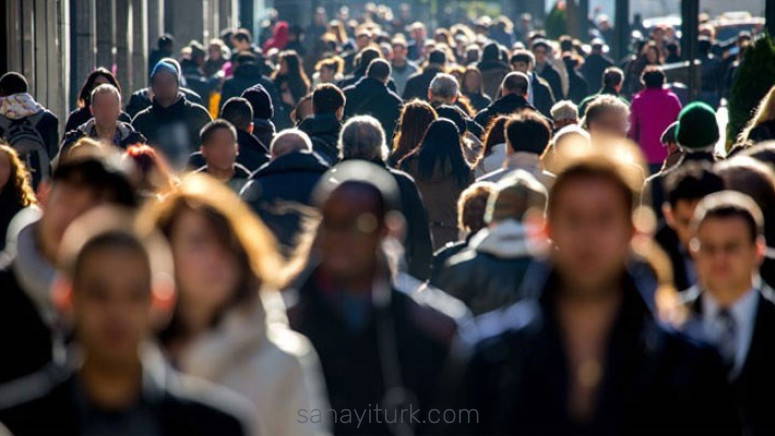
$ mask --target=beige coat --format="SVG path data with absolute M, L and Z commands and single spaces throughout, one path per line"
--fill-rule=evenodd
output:
M 200 337 L 187 348 L 181 360 L 181 368 L 185 373 L 203 378 L 231 389 L 252 401 L 256 408 L 255 425 L 259 435 L 307 436 L 331 433 L 328 423 L 303 422 L 302 416 L 313 416 L 312 410 L 323 411 L 318 416 L 328 417 L 327 395 L 317 354 L 308 339 L 288 328 L 282 301 L 278 293 L 265 290 L 262 294 L 263 304 L 232 310 L 215 329 Z

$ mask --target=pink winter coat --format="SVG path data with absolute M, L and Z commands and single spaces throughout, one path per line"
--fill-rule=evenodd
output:
M 677 96 L 669 89 L 647 88 L 635 95 L 631 103 L 630 128 L 628 136 L 640 146 L 649 164 L 661 164 L 667 156 L 667 148 L 661 144 L 660 139 L 662 134 L 668 126 L 676 120 L 681 108 L 681 103 Z

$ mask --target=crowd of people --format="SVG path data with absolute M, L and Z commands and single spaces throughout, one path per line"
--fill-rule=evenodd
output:
M 256 39 L 247 29 L 231 29 L 205 47 L 195 40 L 177 50 L 172 35 L 161 36 L 149 59 L 149 87 L 129 92 L 120 85 L 109 65 L 86 76 L 75 111 L 54 115 L 31 95 L 27 78 L 13 71 L 0 76 L 0 338 L 6 354 L 0 363 L 0 428 L 14 435 L 112 435 L 715 434 L 772 434 L 775 424 L 767 399 L 775 389 L 773 341 L 775 308 L 775 141 L 775 87 L 767 94 L 728 153 L 720 156 L 717 112 L 752 35 L 742 33 L 733 46 L 715 40 L 713 25 L 701 24 L 702 88 L 692 102 L 684 85 L 667 81 L 662 59 L 680 60 L 673 28 L 658 26 L 633 43 L 634 52 L 619 63 L 607 57 L 608 27 L 588 43 L 565 36 L 553 41 L 525 15 L 516 27 L 506 16 L 429 29 L 407 10 L 370 5 L 356 17 L 343 7 L 332 21 L 321 8 L 308 29 L 271 16 Z

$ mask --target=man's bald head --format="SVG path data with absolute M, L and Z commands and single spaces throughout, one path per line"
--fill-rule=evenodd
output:
M 270 148 L 272 159 L 275 159 L 286 154 L 293 152 L 303 151 L 310 152 L 312 151 L 312 145 L 309 136 L 304 132 L 298 129 L 293 128 L 291 129 L 286 129 L 278 133 L 272 141 Z
M 526 95 L 528 91 L 528 87 L 529 79 L 527 75 L 521 72 L 511 72 L 506 75 L 501 83 L 501 87 L 502 95 L 514 94 L 522 96 Z

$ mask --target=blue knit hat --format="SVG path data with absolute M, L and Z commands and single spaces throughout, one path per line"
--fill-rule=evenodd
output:
M 168 73 L 172 75 L 176 78 L 178 84 L 182 83 L 181 82 L 180 71 L 172 63 L 162 60 L 157 63 L 152 70 L 151 75 L 151 82 L 154 78 L 159 72 L 164 72 Z

